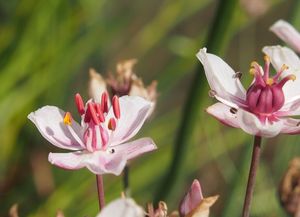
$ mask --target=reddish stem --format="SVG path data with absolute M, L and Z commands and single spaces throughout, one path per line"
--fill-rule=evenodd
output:
M 254 144 L 253 148 L 252 157 L 249 175 L 248 180 L 247 188 L 244 203 L 243 212 L 242 217 L 249 217 L 250 211 L 250 207 L 253 195 L 254 188 L 255 184 L 256 175 L 260 157 L 261 147 L 261 137 L 259 136 L 255 136 L 254 140 Z
M 105 205 L 105 199 L 104 192 L 103 179 L 102 175 L 96 175 L 96 181 L 97 185 L 98 197 L 99 205 L 99 209 L 102 210 Z

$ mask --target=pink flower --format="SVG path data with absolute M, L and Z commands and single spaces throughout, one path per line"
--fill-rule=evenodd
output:
M 198 180 L 194 180 L 189 190 L 181 202 L 179 208 L 180 216 L 191 217 L 208 217 L 209 215 L 209 208 L 215 203 L 218 198 L 218 196 L 216 196 L 205 198 L 203 196 L 201 188 L 200 183 Z
M 300 34 L 292 25 L 287 22 L 283 20 L 279 20 L 271 26 L 270 29 L 273 32 L 281 39 L 294 49 L 296 52 L 300 53 Z
M 81 116 L 81 125 L 72 119 L 71 112 L 66 112 L 54 106 L 45 106 L 29 114 L 28 117 L 36 126 L 44 138 L 57 147 L 72 151 L 67 153 L 50 153 L 48 159 L 52 164 L 65 169 L 78 169 L 86 167 L 92 172 L 96 174 L 100 174 L 111 173 L 116 175 L 120 174 L 125 166 L 127 161 L 142 154 L 157 149 L 151 138 L 143 138 L 128 142 L 128 140 L 135 136 L 142 126 L 152 106 L 151 102 L 147 101 L 140 97 L 124 96 L 120 98 L 115 96 L 112 101 L 112 106 L 108 109 L 108 96 L 106 92 L 102 94 L 101 102 L 97 103 L 93 100 L 89 100 L 85 106 L 80 95 L 76 94 L 75 99 L 78 111 Z
M 287 48 L 283 48 L 279 46 L 273 47 L 265 47 L 264 52 L 269 55 L 265 57 L 265 64 L 264 68 L 255 62 L 251 62 L 251 68 L 250 73 L 254 75 L 254 79 L 247 92 L 240 82 L 238 74 L 234 72 L 232 68 L 217 56 L 206 52 L 206 48 L 201 49 L 197 55 L 204 67 L 207 79 L 213 94 L 219 102 L 207 108 L 207 112 L 212 115 L 224 124 L 237 128 L 241 128 L 246 132 L 253 135 L 268 137 L 274 137 L 280 133 L 291 134 L 296 134 L 300 133 L 300 121 L 289 116 L 300 114 L 300 89 L 299 80 L 292 82 L 289 80 L 295 80 L 300 71 L 300 61 L 296 54 L 291 50 Z M 272 77 L 269 75 L 270 60 L 277 71 L 276 75 Z

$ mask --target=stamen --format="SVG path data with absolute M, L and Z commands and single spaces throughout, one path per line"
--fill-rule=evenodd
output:
M 93 152 L 92 141 L 93 140 L 92 129 L 90 128 L 88 128 L 85 133 L 84 135 L 85 145 L 86 143 L 86 148 L 89 152 Z
M 109 136 L 107 131 L 100 126 L 100 130 L 102 141 L 102 149 L 105 150 L 106 150 L 106 149 L 108 145 Z
M 108 128 L 113 131 L 116 129 L 116 120 L 113 118 L 111 118 L 108 123 Z
M 290 74 L 292 75 L 289 75 L 283 78 L 278 84 L 278 86 L 282 88 L 286 82 L 290 80 L 295 81 L 296 80 L 296 76 L 294 74 Z
M 98 104 L 95 104 L 95 108 L 99 119 L 101 123 L 102 121 L 102 124 L 105 120 L 105 118 L 101 109 L 101 108 L 100 104 L 96 103 Z
M 65 125 L 71 125 L 72 123 L 72 117 L 70 112 L 66 112 L 66 113 L 64 117 L 63 121 Z
M 120 109 L 119 100 L 118 96 L 115 95 L 112 100 L 113 111 L 116 118 L 119 119 L 120 117 Z
M 256 61 L 252 61 L 250 65 L 250 66 L 254 68 L 259 65 L 258 64 Z
M 273 77 L 275 81 L 277 81 L 281 75 L 285 70 L 286 70 L 290 68 L 285 64 L 283 64 L 281 68 L 274 77 Z
M 101 149 L 102 145 L 103 147 L 101 134 L 100 127 L 98 124 L 96 127 L 95 125 L 94 132 L 95 130 L 95 135 L 93 135 L 97 138 L 95 138 L 95 142 L 94 146 L 95 150 L 97 150 Z
M 85 113 L 84 120 L 85 123 L 89 123 L 91 118 L 90 110 L 88 107 Z
M 108 111 L 108 95 L 106 91 L 102 93 L 101 100 L 101 109 L 103 113 L 107 113 Z
M 270 86 L 274 84 L 274 79 L 273 78 L 269 78 L 266 80 L 266 84 Z
M 264 74 L 263 76 L 265 81 L 268 81 L 269 77 L 270 60 L 270 57 L 267 55 L 265 55 L 264 58 L 265 63 Z
M 270 62 L 270 57 L 267 55 L 264 56 L 264 61 L 266 62 Z
M 287 70 L 290 68 L 285 64 L 283 64 L 281 68 L 282 71 Z
M 91 117 L 94 123 L 94 124 L 98 125 L 100 124 L 100 120 L 98 119 L 97 114 L 94 107 L 92 103 L 88 103 L 88 108 L 90 112 Z
M 68 125 L 66 126 L 70 133 L 73 137 L 80 145 L 81 147 L 85 149 L 86 147 L 81 139 L 71 126 L 72 125 Z
M 82 115 L 85 113 L 84 104 L 84 103 L 80 94 L 78 92 L 75 96 L 75 101 L 77 109 L 79 114 Z
M 254 76 L 255 74 L 256 76 L 256 70 L 254 68 L 250 68 L 249 73 Z

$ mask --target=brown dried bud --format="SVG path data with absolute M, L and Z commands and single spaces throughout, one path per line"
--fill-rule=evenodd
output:
M 286 212 L 295 217 L 300 217 L 300 158 L 294 158 L 294 159 L 290 161 L 289 166 L 284 176 L 283 177 L 279 187 L 279 195 L 281 203 Z
M 257 17 L 261 16 L 267 12 L 267 11 L 270 7 L 271 6 L 268 0 L 251 0 L 253 1 L 245 0 L 240 0 L 241 5 L 245 10 L 251 17 Z
M 153 103 L 152 110 L 149 114 L 151 114 L 155 106 L 157 97 L 157 90 L 156 92 L 157 85 L 157 81 L 153 81 L 150 85 L 146 87 L 143 82 L 141 78 L 137 77 L 133 70 L 134 65 L 138 62 L 135 58 L 119 62 L 116 67 L 116 73 L 114 74 L 110 73 L 107 79 L 105 81 L 100 74 L 99 74 L 93 69 L 90 70 L 89 92 L 89 96 L 95 100 L 99 100 L 99 96 L 101 96 L 101 93 L 108 89 L 113 97 L 115 95 L 120 96 L 126 95 L 135 96 L 140 96 Z
M 219 196 L 217 195 L 218 196 L 206 197 L 208 198 L 203 198 L 198 206 L 185 216 L 186 217 L 209 217 L 210 208 L 217 200 Z
M 89 96 L 95 100 L 96 102 L 100 102 L 100 100 L 101 94 L 107 90 L 106 83 L 105 81 L 100 74 L 95 71 L 96 70 L 92 68 L 89 70 L 89 74 L 90 78 L 89 81 L 88 90 Z
M 65 217 L 64 213 L 60 210 L 58 210 L 56 214 L 56 217 Z
M 12 205 L 9 211 L 9 217 L 19 217 L 18 210 L 18 204 L 16 203 Z

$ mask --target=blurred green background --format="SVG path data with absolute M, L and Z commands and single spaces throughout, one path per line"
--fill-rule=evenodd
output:
M 15 203 L 19 204 L 20 216 L 54 216 L 58 209 L 62 210 L 66 216 L 95 216 L 98 210 L 98 205 L 94 175 L 87 170 L 67 171 L 51 166 L 47 159 L 47 154 L 51 151 L 60 151 L 46 141 L 27 118 L 27 114 L 46 104 L 58 106 L 66 110 L 75 111 L 73 99 L 76 92 L 80 92 L 87 99 L 88 68 L 93 67 L 104 74 L 115 69 L 115 65 L 120 59 L 139 58 L 135 71 L 147 84 L 154 80 L 158 81 L 159 98 L 154 116 L 137 136 L 151 136 L 159 147 L 158 151 L 143 156 L 131 163 L 130 179 L 132 194 L 139 204 L 145 204 L 162 194 L 171 209 L 175 208 L 194 178 L 200 179 L 205 196 L 219 194 L 220 198 L 212 208 L 211 217 L 234 217 L 240 215 L 242 207 L 250 160 L 253 138 L 240 130 L 225 127 L 209 116 L 203 110 L 215 101 L 207 96 L 208 86 L 195 53 L 209 41 L 208 34 L 213 31 L 213 21 L 217 15 L 219 0 L 160 0 L 144 1 L 67 0 L 63 1 L 13 0 L 7 1 L 1 0 L 0 5 L 0 177 L 0 216 L 6 216 L 10 207 Z M 237 71 L 245 72 L 242 79 L 245 86 L 249 85 L 251 77 L 248 72 L 251 60 L 262 62 L 261 48 L 265 45 L 272 45 L 282 43 L 267 28 L 277 20 L 283 18 L 291 22 L 300 30 L 300 19 L 296 17 L 300 12 L 300 1 L 268 0 L 240 1 L 228 1 L 228 4 L 236 4 L 230 12 L 233 21 L 212 40 L 219 40 L 220 45 L 212 49 L 220 55 Z M 272 139 L 264 140 L 263 153 L 258 175 L 251 216 L 281 217 L 286 215 L 281 208 L 277 196 L 277 187 L 290 159 L 300 153 L 299 136 L 287 136 L 283 135 Z M 199 103 L 198 112 L 190 114 L 197 122 L 189 135 L 189 140 L 176 154 L 180 159 L 176 176 L 170 181 L 175 183 L 168 193 L 161 189 L 169 169 L 184 107 L 195 73 L 202 73 L 199 82 L 201 94 L 192 100 Z M 107 202 L 119 196 L 122 189 L 122 178 L 106 175 L 104 180 Z M 221 18 L 225 23 L 230 19 L 226 14 Z

